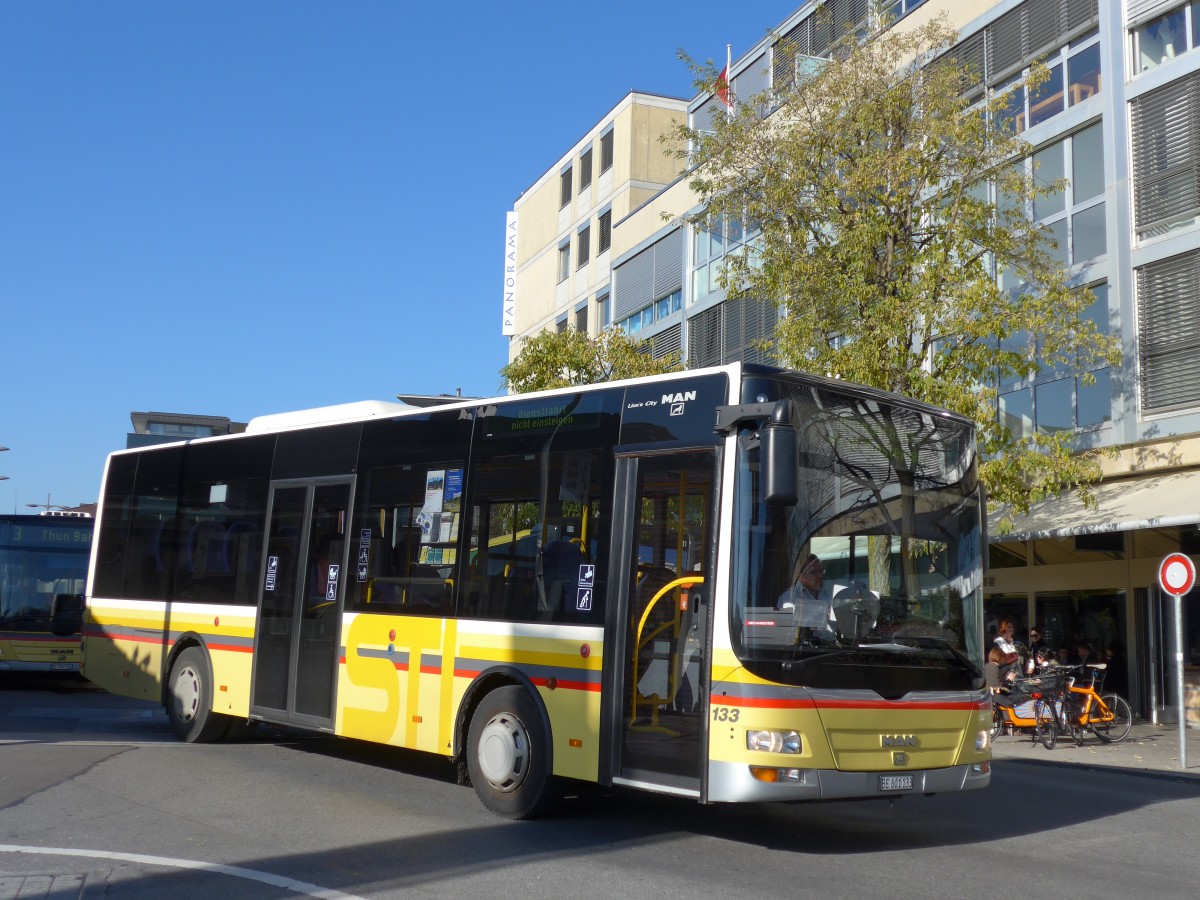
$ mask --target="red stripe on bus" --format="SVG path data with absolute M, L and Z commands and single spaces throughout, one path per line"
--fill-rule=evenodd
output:
M 93 638 L 118 642 L 131 642 L 153 644 L 159 644 L 167 648 L 173 648 L 178 641 L 140 635 L 122 634 L 112 634 L 94 631 L 84 632 L 84 638 Z M 254 648 L 249 645 L 219 643 L 209 639 L 205 645 L 211 650 L 219 650 L 231 652 L 252 653 Z
M 601 688 L 600 684 L 596 682 L 564 681 L 565 680 L 556 680 L 555 688 L 558 689 L 599 692 Z M 549 678 L 533 678 L 532 681 L 535 686 L 542 687 L 549 687 Z
M 710 704 L 719 705 L 774 709 L 832 709 L 895 710 L 899 711 L 916 710 L 976 710 L 980 708 L 975 701 L 923 701 L 896 703 L 883 700 L 876 701 L 864 700 L 827 700 L 760 698 L 739 698 L 723 696 L 710 696 Z

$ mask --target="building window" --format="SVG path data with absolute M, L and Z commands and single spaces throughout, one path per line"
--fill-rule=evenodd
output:
M 591 185 L 592 177 L 592 148 L 588 147 L 580 156 L 579 167 L 580 171 L 579 180 L 579 186 L 581 191 Z
M 1022 82 L 1029 74 L 1028 68 L 994 86 L 992 90 L 994 95 L 1008 94 L 1004 108 L 996 114 L 995 127 L 1014 133 L 1021 133 L 1050 119 L 1067 109 L 1084 102 L 1099 93 L 1102 88 L 1101 54 L 1098 31 L 1092 31 L 1083 37 L 1047 54 L 1043 61 L 1049 72 L 1047 80 L 1027 92 Z
M 567 280 L 570 274 L 570 245 L 569 241 L 559 246 L 558 257 L 558 282 L 561 283 Z
M 577 267 L 581 268 L 589 262 L 590 256 L 590 226 L 585 226 L 577 233 Z
M 664 297 L 655 302 L 656 320 L 660 321 L 682 308 L 682 289 L 679 289 Z
M 682 289 L 678 289 L 617 323 L 619 327 L 631 336 L 662 321 L 682 308 Z
M 568 321 L 565 315 L 556 320 L 556 333 L 562 333 L 568 330 Z
M 997 403 L 997 414 L 1001 422 L 1009 428 L 1017 438 L 1030 437 L 1036 432 L 1046 434 L 1094 427 L 1112 421 L 1111 373 L 1109 367 L 1104 366 L 1084 372 L 1079 366 L 1067 364 L 1043 369 L 1029 382 L 1018 382 L 1011 376 L 1000 380 L 1001 391 Z M 1090 286 L 1095 299 L 1080 318 L 1094 323 L 1099 333 L 1105 335 L 1110 333 L 1108 285 L 1104 282 Z M 1038 349 L 1036 344 L 1031 345 L 1028 333 L 1023 332 L 1005 342 L 1004 349 L 1015 350 L 1029 346 L 1034 353 Z
M 1050 194 L 1035 197 L 1031 213 L 1056 243 L 1051 255 L 1066 268 L 1107 254 L 1103 140 L 1102 123 L 1097 123 L 1066 138 L 1040 148 L 1017 166 L 1031 166 L 1030 173 L 1037 183 L 1047 187 L 1060 182 L 1064 185 Z M 1015 272 L 1001 272 L 1001 286 L 1006 290 L 1019 287 L 1020 281 Z M 997 197 L 997 205 L 1003 209 L 1012 206 L 1004 197 Z
M 1195 365 L 1196 349 L 1200 340 L 1200 249 L 1190 251 L 1153 262 L 1136 269 L 1138 338 L 1138 373 L 1142 413 L 1153 413 L 1200 405 L 1200 369 Z
M 927 0 L 890 0 L 884 7 L 888 19 L 892 21 L 897 20 L 924 4 Z
M 1200 2 L 1183 4 L 1139 26 L 1133 31 L 1135 66 L 1139 73 L 1166 63 L 1178 56 L 1193 49 L 1200 44 L 1197 33 L 1200 29 Z
M 600 174 L 603 174 L 612 168 L 614 161 L 614 133 L 611 129 L 600 137 Z
M 652 304 L 627 317 L 617 324 L 617 327 L 624 331 L 627 335 L 633 336 L 639 333 L 642 329 L 651 327 L 654 322 L 654 308 Z
M 741 220 L 731 217 L 717 216 L 704 227 L 697 227 L 693 233 L 692 276 L 692 295 L 689 302 L 694 303 L 720 289 L 720 274 L 726 255 L 732 253 L 747 253 L 753 256 L 756 232 L 747 236 L 745 227 Z
M 163 422 L 147 422 L 146 433 L 154 435 L 170 435 L 184 438 L 205 437 L 214 435 L 212 426 Z
M 588 308 L 586 302 L 575 309 L 575 317 L 574 326 L 577 331 L 584 333 L 588 333 Z
M 560 173 L 560 208 L 566 207 L 570 202 L 572 195 L 572 169 L 568 168 Z
M 611 219 L 612 215 L 610 210 L 603 211 L 598 218 L 598 244 L 597 253 L 601 254 L 609 250 L 611 245 Z
M 1135 98 L 1131 103 L 1132 123 L 1132 169 L 1134 193 L 1134 219 L 1137 236 L 1142 239 L 1158 236 L 1177 228 L 1194 225 L 1200 215 L 1200 170 L 1196 149 L 1200 141 L 1200 74 L 1194 73 Z
M 597 330 L 602 330 L 606 328 L 610 325 L 610 294 L 605 293 L 597 296 L 595 301 L 597 309 L 596 322 Z

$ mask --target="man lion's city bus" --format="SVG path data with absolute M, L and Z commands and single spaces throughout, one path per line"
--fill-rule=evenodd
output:
M 93 533 L 93 519 L 84 517 L 62 517 L 42 515 L 0 515 L 0 672 L 78 672 L 80 667 L 80 639 L 77 627 L 59 627 L 74 612 L 77 620 L 80 599 L 85 590 Z
M 445 755 L 491 811 L 511 818 L 545 813 L 566 779 L 669 793 L 709 803 L 901 796 L 982 788 L 990 782 L 989 705 L 982 675 L 982 504 L 973 426 L 956 415 L 867 388 L 767 367 L 738 365 L 427 408 L 367 403 L 262 417 L 240 434 L 112 453 L 105 470 L 84 625 L 84 674 L 111 692 L 161 700 L 180 739 L 205 742 L 239 736 L 263 721 Z M 814 554 L 824 567 L 819 610 L 780 602 Z

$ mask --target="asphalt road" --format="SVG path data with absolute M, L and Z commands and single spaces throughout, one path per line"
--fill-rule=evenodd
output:
M 1002 895 L 1193 898 L 1200 894 L 1200 782 L 1138 772 L 1082 769 L 1041 759 L 997 759 L 991 789 L 964 795 L 783 806 L 704 807 L 674 798 L 590 790 L 569 799 L 555 819 L 510 823 L 487 813 L 441 759 L 346 741 L 268 731 L 247 743 L 200 746 L 176 744 L 157 709 L 85 689 L 0 685 L 0 840 L 0 897 L 194 898 L 231 897 L 489 898 L 697 897 L 992 897 Z

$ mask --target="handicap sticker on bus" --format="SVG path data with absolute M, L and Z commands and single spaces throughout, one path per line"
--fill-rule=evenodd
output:
M 267 591 L 274 591 L 275 589 L 279 558 L 278 556 L 269 556 L 268 561 L 265 589 Z
M 588 587 L 579 587 L 578 590 L 576 607 L 577 611 L 590 611 L 592 608 L 592 588 Z
M 329 565 L 328 570 L 328 577 L 326 597 L 326 601 L 336 601 L 336 593 L 340 567 L 339 565 Z

